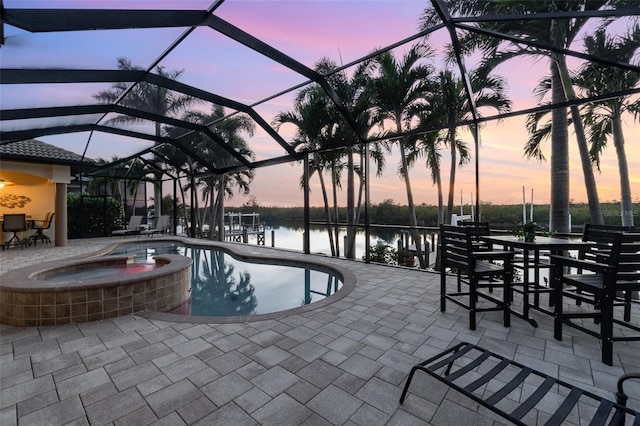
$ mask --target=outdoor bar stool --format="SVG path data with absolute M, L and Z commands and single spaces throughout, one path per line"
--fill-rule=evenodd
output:
M 454 226 L 441 224 L 439 242 L 440 246 L 441 266 L 440 274 L 441 278 L 440 307 L 442 312 L 446 312 L 446 302 L 449 301 L 469 311 L 469 329 L 476 330 L 476 314 L 480 312 L 499 311 L 503 312 L 503 326 L 510 327 L 510 307 L 512 296 L 512 260 L 514 255 L 514 251 L 489 251 L 477 246 L 474 236 L 475 231 L 473 227 Z M 459 290 L 462 283 L 468 287 L 461 291 L 447 291 L 447 268 L 451 269 L 456 275 Z M 495 287 L 499 287 L 503 290 L 501 295 L 495 295 L 478 290 L 485 289 L 491 290 Z M 479 297 L 491 303 L 489 307 L 478 307 Z

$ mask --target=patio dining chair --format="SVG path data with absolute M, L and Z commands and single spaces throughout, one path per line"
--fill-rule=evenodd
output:
M 586 223 L 584 226 L 582 240 L 594 244 L 587 249 L 578 251 L 578 259 L 583 260 L 589 260 L 594 262 L 598 262 L 600 257 L 604 255 L 608 257 L 610 249 L 608 245 L 610 241 L 610 232 L 634 232 L 634 226 L 608 225 Z M 616 304 L 624 306 L 624 318 L 626 322 L 630 321 L 631 313 L 631 304 L 637 301 L 632 300 L 634 291 L 624 291 L 616 295 L 616 300 L 620 303 Z M 575 302 L 580 306 L 581 300 L 579 299 Z M 578 267 L 577 272 L 580 273 L 582 272 Z M 577 291 L 580 292 L 579 288 Z
M 567 256 L 552 256 L 552 284 L 555 309 L 554 314 L 554 337 L 558 340 L 562 340 L 563 324 L 572 327 L 601 340 L 602 362 L 608 365 L 613 365 L 613 343 L 617 341 L 640 341 L 640 326 L 615 312 L 615 307 L 622 305 L 616 301 L 616 292 L 640 291 L 640 233 L 632 232 L 617 232 L 609 231 L 601 236 L 599 245 L 590 246 L 591 255 L 580 259 Z M 572 299 L 588 306 L 572 308 L 563 299 Z M 591 319 L 599 324 L 599 330 L 594 329 L 586 320 Z M 614 336 L 614 325 L 619 329 Z
M 444 225 L 440 225 L 441 284 L 440 305 L 442 313 L 446 311 L 446 302 L 450 301 L 469 311 L 469 328 L 474 331 L 476 327 L 476 316 L 477 312 L 494 311 L 503 311 L 503 323 L 505 327 L 510 326 L 510 307 L 512 296 L 512 269 L 513 251 L 489 251 L 477 246 L 476 231 L 473 227 Z M 468 290 L 451 292 L 447 290 L 447 268 L 451 269 L 457 275 L 458 283 L 467 284 Z M 495 295 L 479 290 L 484 289 L 491 290 L 496 287 L 501 287 L 502 295 Z M 478 307 L 479 298 L 492 302 L 489 307 Z
M 27 223 L 25 214 L 4 214 L 3 219 L 2 228 L 3 232 L 7 232 L 8 233 L 13 232 L 13 236 L 5 243 L 3 245 L 3 250 L 13 245 L 20 245 L 21 249 L 28 245 L 29 241 L 22 238 L 18 235 L 18 232 L 23 232 L 27 230 Z
M 55 215 L 55 212 L 47 212 L 43 220 L 34 220 L 31 229 L 37 230 L 30 238 L 34 245 L 35 246 L 38 240 L 42 241 L 44 243 L 51 244 L 51 239 L 42 231 L 50 229 L 51 224 Z

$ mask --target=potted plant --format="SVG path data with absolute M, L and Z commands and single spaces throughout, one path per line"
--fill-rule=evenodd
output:
M 535 240 L 536 233 L 539 229 L 539 228 L 536 222 L 526 221 L 528 222 L 521 222 L 515 229 L 514 227 L 513 233 L 516 237 L 521 238 L 528 242 L 531 242 Z

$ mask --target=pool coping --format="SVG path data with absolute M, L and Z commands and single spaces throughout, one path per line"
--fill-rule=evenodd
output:
M 116 255 L 112 256 L 91 256 L 61 260 L 56 260 L 32 265 L 12 270 L 1 275 L 0 289 L 29 293 L 39 291 L 59 292 L 73 290 L 90 290 L 98 286 L 111 287 L 133 283 L 143 278 L 148 280 L 161 277 L 171 272 L 189 267 L 191 263 L 180 258 L 185 256 L 171 255 L 160 255 L 155 257 L 155 265 L 159 267 L 129 275 L 110 275 L 86 279 L 82 281 L 47 281 L 47 276 L 67 272 L 71 272 L 103 266 L 115 266 L 129 264 L 132 256 L 124 255 Z

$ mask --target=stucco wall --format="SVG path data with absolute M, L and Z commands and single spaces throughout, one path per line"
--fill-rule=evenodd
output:
M 0 200 L 8 195 L 23 196 L 31 199 L 23 206 L 12 207 L 0 205 L 0 215 L 16 213 L 25 213 L 30 220 L 42 220 L 49 211 L 55 212 L 56 183 L 70 183 L 70 166 L 65 166 L 4 161 L 0 161 L 0 179 L 10 183 L 0 189 Z M 55 223 L 52 223 L 50 229 L 44 232 L 55 242 Z M 14 234 L 10 233 L 1 233 L 0 242 L 6 241 Z M 27 231 L 23 236 L 27 236 L 33 232 Z

